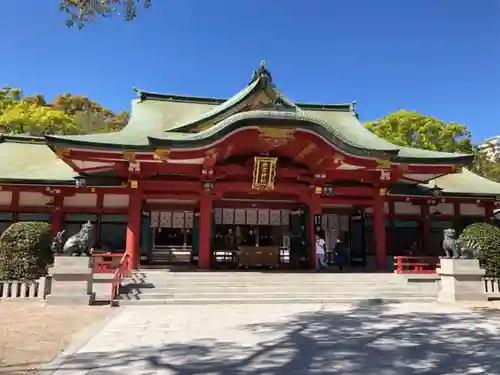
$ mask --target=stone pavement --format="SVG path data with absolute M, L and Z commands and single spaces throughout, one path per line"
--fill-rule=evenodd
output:
M 138 375 L 239 374 L 279 375 L 300 374 L 389 375 L 444 374 L 448 375 L 483 374 L 500 374 L 500 311 L 474 311 L 468 307 L 446 306 L 435 303 L 421 304 L 388 304 L 367 301 L 356 305 L 321 304 L 313 305 L 254 305 L 154 306 L 126 307 L 77 348 L 58 359 L 41 373 L 59 375 L 91 375 L 134 374 Z

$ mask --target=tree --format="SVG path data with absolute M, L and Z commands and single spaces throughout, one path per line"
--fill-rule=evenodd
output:
M 491 180 L 500 183 L 500 157 L 495 157 L 491 154 L 488 154 L 487 150 L 484 149 L 482 150 L 477 149 L 475 155 L 474 164 L 473 162 L 472 171 L 478 174 Z
M 7 84 L 0 89 L 0 113 L 7 107 L 13 103 L 18 101 L 21 99 L 22 95 L 22 90 L 13 88 L 10 88 Z
M 72 27 L 76 26 L 81 29 L 82 28 L 97 17 L 109 17 L 115 14 L 122 15 L 126 21 L 131 21 L 136 18 L 138 5 L 141 5 L 145 8 L 150 8 L 152 4 L 152 0 L 60 0 L 60 11 L 65 13 L 68 17 L 66 23 L 68 27 Z
M 471 134 L 465 125 L 458 124 L 453 122 L 447 123 L 441 120 L 412 111 L 400 110 L 400 111 L 390 114 L 377 121 L 365 123 L 365 127 L 374 133 L 378 136 L 398 145 L 437 151 L 475 154 L 475 159 L 472 165 L 472 171 L 493 181 L 500 182 L 500 159 L 493 159 L 486 154 L 485 150 L 482 151 L 471 143 Z
M 401 110 L 384 117 L 380 120 L 366 123 L 365 126 L 367 128 L 378 136 L 398 145 L 437 151 L 449 152 L 472 153 L 474 150 L 471 141 L 471 135 L 466 126 L 453 122 L 449 123 L 412 111 Z
M 130 116 L 128 112 L 122 111 L 117 114 L 82 95 L 74 95 L 67 93 L 56 96 L 52 102 L 48 103 L 42 94 L 37 94 L 30 96 L 23 96 L 22 90 L 5 86 L 0 91 L 0 132 L 11 134 L 27 134 L 32 135 L 55 134 L 80 134 L 109 132 L 121 130 L 128 122 Z
M 41 106 L 24 101 L 20 101 L 11 103 L 0 112 L 0 131 L 9 134 L 24 134 L 38 136 L 45 134 L 76 134 L 78 131 L 74 117 L 68 115 L 61 111 L 45 106 Z

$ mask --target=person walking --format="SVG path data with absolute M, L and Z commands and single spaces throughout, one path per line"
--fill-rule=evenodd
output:
M 334 253 L 335 261 L 341 272 L 343 269 L 343 265 L 345 260 L 344 253 L 344 245 L 340 239 L 337 239 L 334 249 Z
M 318 231 L 315 236 L 316 264 L 316 272 L 321 272 L 325 267 L 326 269 L 325 260 L 325 252 L 326 242 L 324 238 L 324 232 L 322 231 Z

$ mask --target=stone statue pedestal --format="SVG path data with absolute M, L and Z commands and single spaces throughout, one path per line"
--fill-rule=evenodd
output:
M 483 302 L 488 301 L 486 293 L 485 295 L 483 278 L 486 270 L 481 269 L 479 263 L 479 259 L 443 259 L 440 260 L 440 269 L 436 270 L 441 279 L 441 287 L 438 296 L 438 302 L 450 303 L 466 301 L 475 302 Z
M 53 305 L 91 305 L 95 300 L 95 295 L 92 291 L 93 285 L 93 277 L 92 258 L 83 256 L 79 257 L 63 256 L 55 256 L 54 266 L 49 270 L 52 277 L 51 293 L 47 297 L 47 303 Z

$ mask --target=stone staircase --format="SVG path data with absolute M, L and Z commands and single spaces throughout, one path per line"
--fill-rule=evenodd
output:
M 142 305 L 167 304 L 233 304 L 294 303 L 348 303 L 357 301 L 378 299 L 388 301 L 423 302 L 436 300 L 439 285 L 433 280 L 418 280 L 424 282 L 409 282 L 403 275 L 368 273 L 276 273 L 254 272 L 173 272 L 166 270 L 147 270 L 137 271 L 122 281 L 121 293 L 114 302 L 119 305 L 136 304 Z

